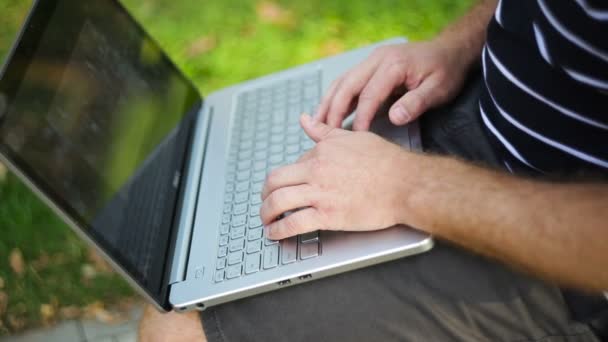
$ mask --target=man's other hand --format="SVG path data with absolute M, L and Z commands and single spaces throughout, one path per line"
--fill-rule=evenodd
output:
M 371 121 L 383 102 L 392 95 L 403 95 L 390 109 L 389 114 L 391 122 L 396 125 L 403 125 L 415 119 L 430 108 L 446 103 L 456 95 L 462 86 L 469 66 L 468 60 L 462 56 L 462 52 L 450 46 L 450 43 L 439 39 L 427 42 L 395 44 L 379 47 L 363 62 L 333 82 L 319 106 L 314 119 L 326 123 L 332 127 L 340 127 L 345 117 L 356 109 L 356 115 L 353 125 L 354 130 L 365 131 L 369 129 Z
M 301 124 L 305 131 L 318 144 L 295 163 L 275 170 L 268 176 L 262 194 L 263 202 L 260 213 L 268 237 L 276 240 L 319 229 L 340 230 L 375 230 L 389 227 L 398 223 L 398 213 L 403 210 L 403 186 L 405 178 L 403 169 L 410 154 L 399 147 L 369 132 L 352 132 L 331 127 L 323 123 L 312 120 L 307 114 L 301 117 Z M 291 215 L 278 219 L 284 212 L 294 211 Z

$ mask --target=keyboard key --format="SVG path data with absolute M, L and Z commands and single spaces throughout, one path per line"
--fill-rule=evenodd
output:
M 254 182 L 264 181 L 266 177 L 266 175 L 265 170 L 260 170 L 261 171 L 254 172 L 253 177 L 252 175 L 251 181 Z M 264 163 L 264 169 L 266 167 Z
M 236 178 L 238 181 L 242 181 L 249 180 L 249 179 L 251 176 L 251 171 L 249 170 L 245 170 L 247 171 L 241 171 L 237 172 L 236 177 Z
M 250 208 L 249 213 L 251 217 L 255 217 L 260 215 L 260 212 L 261 204 L 255 204 L 257 205 L 252 205 Z
M 262 250 L 262 240 L 257 241 L 250 242 L 247 244 L 247 248 L 246 252 L 249 254 L 259 252 Z
M 283 155 L 272 155 L 269 159 L 269 163 L 272 165 L 276 165 L 281 163 L 283 160 Z
M 251 188 L 251 192 L 254 194 L 259 194 L 262 192 L 264 184 L 264 182 L 257 182 L 259 183 L 254 183 Z
M 273 144 L 278 144 L 282 143 L 284 139 L 284 135 L 280 135 L 276 134 L 277 135 L 272 135 L 270 141 Z
M 310 140 L 306 140 L 301 143 L 302 150 L 308 150 L 315 146 L 315 145 L 314 141 Z
M 224 269 L 226 266 L 226 258 L 221 258 L 217 260 L 216 268 L 217 270 Z
M 297 246 L 298 244 L 297 237 L 291 237 L 281 241 L 281 258 L 282 264 L 287 264 L 295 262 L 297 258 Z
M 235 266 L 231 266 L 226 269 L 226 278 L 229 279 L 235 278 L 241 276 L 242 270 L 242 265 L 233 265 Z
M 278 154 L 283 152 L 283 146 L 281 145 L 273 145 L 270 149 L 270 153 L 274 155 L 274 154 Z
M 226 224 L 230 222 L 231 217 L 230 213 L 225 213 L 227 214 L 223 214 L 222 219 L 222 224 Z
M 314 241 L 316 242 L 318 240 L 319 236 L 319 232 L 318 231 L 315 231 L 306 233 L 300 235 L 300 239 L 301 243 L 306 243 Z
M 247 239 L 250 241 L 261 239 L 263 234 L 263 229 L 261 228 L 257 228 L 259 229 L 250 229 L 247 234 Z
M 245 225 L 247 220 L 247 216 L 246 214 L 242 214 L 240 215 L 236 215 L 232 217 L 232 227 L 237 227 L 243 225 Z
M 222 226 L 221 224 L 220 230 L 220 234 L 228 234 L 228 233 L 230 229 L 230 225 L 228 224 L 223 224 Z
M 215 276 L 214 275 L 215 282 L 220 282 L 224 280 L 224 274 L 225 274 L 224 270 L 218 270 L 220 271 L 216 271 Z
M 249 188 L 249 181 L 242 181 L 238 183 L 237 183 L 236 187 L 236 191 L 239 192 L 247 191 Z
M 268 155 L 268 151 L 266 150 L 262 150 L 260 151 L 256 151 L 253 156 L 256 161 L 265 160 L 266 160 Z
M 228 254 L 228 260 L 227 258 L 228 265 L 233 265 L 239 263 L 241 263 L 243 260 L 243 252 L 241 251 L 237 252 Z
M 318 256 L 319 250 L 319 246 L 317 242 L 313 242 L 315 243 L 310 243 L 300 244 L 300 259 L 304 260 L 307 259 Z
M 280 242 L 276 240 L 272 240 L 265 238 L 264 241 L 264 245 L 267 246 L 277 244 Z
M 228 247 L 226 246 L 221 246 L 223 247 L 219 247 L 218 253 L 218 257 L 225 257 L 227 255 Z
M 290 136 L 294 135 L 295 136 L 297 137 L 298 136 L 294 134 L 297 133 L 299 133 L 301 129 L 299 122 L 296 122 L 289 124 L 286 130 L 287 134 Z M 298 118 L 299 120 L 299 116 L 297 116 Z M 289 136 L 287 139 L 289 140 Z M 293 141 L 291 142 L 295 142 L 297 141 Z
M 250 169 L 251 165 L 251 160 L 242 160 L 237 163 L 237 170 L 241 171 Z
M 245 236 L 245 231 L 246 227 L 244 226 L 241 226 L 237 227 L 233 227 L 230 232 L 230 237 L 232 240 L 241 238 Z
M 256 228 L 262 226 L 262 222 L 260 217 L 251 217 L 249 221 L 249 228 L 254 229 L 252 228 Z
M 241 215 L 248 211 L 248 203 L 246 202 L 244 203 L 237 204 L 234 206 L 233 213 L 235 215 Z
M 222 235 L 224 236 L 220 236 L 219 243 L 220 246 L 224 246 L 228 244 L 228 241 L 229 239 L 228 235 Z
M 254 273 L 258 271 L 259 271 L 260 267 L 261 259 L 261 254 L 259 253 L 255 253 L 257 254 L 252 254 L 247 256 L 246 258 L 245 267 L 245 273 L 248 274 Z
M 229 248 L 230 252 L 233 252 L 242 250 L 245 246 L 245 239 L 238 239 L 236 240 L 232 240 L 229 245 Z
M 261 195 L 255 194 L 253 196 L 252 194 L 251 204 L 253 205 L 257 205 L 262 203 L 262 200 Z
M 263 161 L 256 161 L 253 166 L 254 171 L 261 171 L 265 174 L 266 173 L 262 171 L 265 171 L 266 166 L 266 162 L 265 160 Z M 255 175 L 254 176 L 255 178 Z
M 226 213 L 230 213 L 232 210 L 232 204 L 230 203 L 225 203 L 224 206 L 223 212 Z
M 225 203 L 232 202 L 233 202 L 234 198 L 234 195 L 231 193 L 229 193 L 225 195 L 224 200 Z
M 270 246 L 265 248 L 263 252 L 264 258 L 263 265 L 264 269 L 267 269 L 275 267 L 278 265 L 279 257 L 279 246 L 277 243 L 276 245 Z
M 249 196 L 248 192 L 240 192 L 242 193 L 237 193 L 235 197 L 234 196 L 234 201 L 235 203 L 239 203 L 246 202 L 247 201 Z
M 235 186 L 233 182 L 228 182 L 230 183 L 227 183 L 225 188 L 225 192 L 228 193 L 234 192 Z
M 300 152 L 300 148 L 299 144 L 290 144 L 292 145 L 287 145 L 286 150 L 286 154 L 291 155 L 291 154 L 295 154 Z
M 277 126 L 272 126 L 271 131 L 272 134 L 280 134 L 284 129 L 285 128 L 279 125 L 275 125 Z M 285 114 L 282 111 L 278 114 L 280 115 Z
M 294 144 L 299 143 L 300 139 L 299 136 L 294 134 L 287 137 L 286 142 L 288 144 Z
M 263 150 L 267 150 L 269 145 L 267 140 L 260 140 L 255 143 L 255 147 L 254 147 L 256 151 Z

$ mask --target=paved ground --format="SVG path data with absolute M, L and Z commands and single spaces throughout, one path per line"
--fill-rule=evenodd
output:
M 136 342 L 137 338 L 136 332 L 139 319 L 142 313 L 142 305 L 130 311 L 128 318 L 125 322 L 118 324 L 106 324 L 96 321 L 84 320 L 78 321 L 76 320 L 63 322 L 56 326 L 51 328 L 32 331 L 19 335 L 0 338 L 0 342 L 81 342 Z

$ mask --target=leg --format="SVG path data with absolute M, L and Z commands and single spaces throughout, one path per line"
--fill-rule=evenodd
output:
M 557 288 L 512 271 L 499 264 L 439 242 L 430 252 L 276 291 L 211 308 L 201 314 L 208 341 L 481 341 L 517 341 L 540 340 L 597 341 L 587 326 L 571 320 L 560 293 Z
M 142 319 L 139 326 L 139 341 L 146 342 L 197 341 L 206 342 L 207 340 L 204 334 L 199 318 L 199 314 L 196 312 L 183 313 L 179 314 L 174 312 L 164 314 L 159 312 L 150 305 L 146 305 Z

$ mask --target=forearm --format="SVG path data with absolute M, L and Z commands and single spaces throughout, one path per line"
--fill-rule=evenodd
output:
M 446 28 L 441 32 L 435 40 L 453 51 L 462 59 L 464 65 L 468 67 L 475 63 L 479 58 L 486 39 L 486 34 L 487 26 L 497 7 L 497 0 L 482 0 L 470 10 L 470 11 L 457 21 Z
M 545 278 L 562 284 L 590 290 L 608 290 L 608 188 L 607 184 L 559 184 L 531 181 L 492 171 L 449 158 L 408 155 L 408 165 L 416 165 L 405 183 L 408 187 L 405 214 L 402 221 L 469 249 L 500 260 Z

